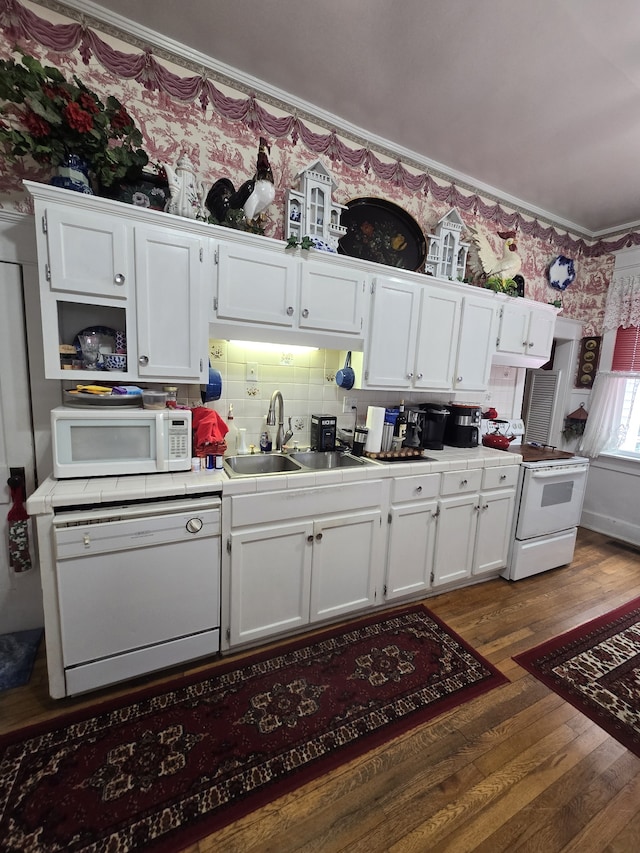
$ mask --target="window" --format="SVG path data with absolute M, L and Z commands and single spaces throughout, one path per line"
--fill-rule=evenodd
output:
M 612 372 L 630 374 L 635 372 L 636 376 L 628 375 L 624 377 L 624 387 L 620 402 L 620 411 L 617 420 L 617 431 L 615 425 L 605 451 L 613 454 L 640 458 L 640 326 L 630 326 L 626 328 L 618 327 L 612 361 Z

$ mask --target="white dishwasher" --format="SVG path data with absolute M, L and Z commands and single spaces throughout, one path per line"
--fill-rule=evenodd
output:
M 165 499 L 57 511 L 53 523 L 62 653 L 67 696 L 80 693 L 220 651 L 220 570 L 221 500 L 217 497 Z

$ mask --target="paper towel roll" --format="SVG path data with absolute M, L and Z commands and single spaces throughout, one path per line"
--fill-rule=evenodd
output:
M 385 411 L 384 407 L 369 406 L 367 410 L 366 425 L 369 430 L 365 447 L 365 452 L 380 453 L 381 449 Z

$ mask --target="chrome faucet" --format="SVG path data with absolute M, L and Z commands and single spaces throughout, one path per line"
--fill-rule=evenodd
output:
M 282 394 L 279 390 L 275 390 L 272 395 L 267 416 L 267 426 L 276 426 L 276 418 L 275 407 L 277 402 L 278 408 L 277 433 L 276 432 L 275 447 L 275 451 L 281 451 L 284 445 L 292 436 L 293 433 L 290 427 L 285 434 L 283 429 L 284 421 L 284 406 Z M 289 419 L 289 428 L 291 423 L 291 419 Z

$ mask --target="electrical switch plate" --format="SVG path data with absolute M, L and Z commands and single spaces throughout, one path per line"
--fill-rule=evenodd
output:
M 343 399 L 343 410 L 342 408 L 343 413 L 351 412 L 352 408 L 356 406 L 357 402 L 357 398 L 353 397 L 345 396 Z
M 250 381 L 255 382 L 259 381 L 258 362 L 246 362 L 246 381 Z

